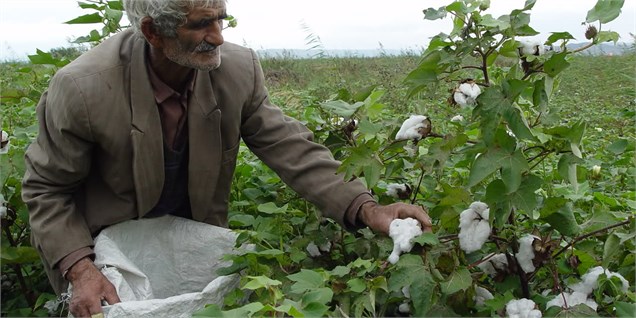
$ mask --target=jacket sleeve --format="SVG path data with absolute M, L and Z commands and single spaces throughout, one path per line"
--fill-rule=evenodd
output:
M 75 82 L 69 75 L 60 71 L 53 77 L 48 91 L 43 94 L 37 108 L 39 131 L 37 138 L 28 148 L 25 155 L 26 171 L 23 181 L 22 197 L 29 210 L 29 217 L 33 238 L 39 252 L 48 263 L 55 267 L 63 257 L 81 248 L 93 245 L 93 240 L 87 225 L 77 206 L 77 198 L 91 165 L 92 139 L 89 118 L 82 94 Z
M 313 135 L 306 127 L 296 120 L 284 115 L 281 110 L 270 102 L 267 91 L 264 85 L 264 76 L 257 55 L 252 51 L 254 71 L 254 84 L 252 97 L 243 114 L 241 133 L 242 137 L 246 144 L 262 161 L 276 172 L 284 182 L 306 199 L 314 204 L 322 211 L 323 215 L 334 219 L 346 228 L 351 230 L 353 226 L 345 215 L 348 208 L 355 198 L 368 191 L 362 182 L 358 180 L 345 182 L 342 175 L 336 173 L 340 163 L 334 159 L 330 151 L 325 147 L 313 141 Z

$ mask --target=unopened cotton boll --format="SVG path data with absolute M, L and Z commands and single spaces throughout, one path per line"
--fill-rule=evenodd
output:
M 592 299 L 588 299 L 588 295 L 576 291 L 571 293 L 564 292 L 556 296 L 546 304 L 546 309 L 554 306 L 559 307 L 566 308 L 566 302 L 568 307 L 576 306 L 580 304 L 584 304 L 596 311 L 598 306 L 598 304 Z
M 408 119 L 404 121 L 401 127 L 396 135 L 395 140 L 418 140 L 423 137 L 422 133 L 424 132 L 429 133 L 431 128 L 430 125 L 430 121 L 426 116 L 420 115 L 411 115 Z
M 458 235 L 461 249 L 468 253 L 469 253 L 479 250 L 486 241 L 490 235 L 491 229 L 489 223 L 489 209 L 485 203 L 477 201 L 472 203 L 469 207 L 460 214 L 460 231 Z
M 536 305 L 533 301 L 525 298 L 521 298 L 523 299 L 509 301 L 506 305 L 506 311 L 507 317 L 514 318 L 541 318 L 542 314 L 539 310 L 535 309 Z
M 473 298 L 474 301 L 477 306 L 481 306 L 485 305 L 485 301 L 487 300 L 494 299 L 494 296 L 486 289 L 482 287 L 478 286 L 476 286 L 475 290 L 475 294 Z
M 525 273 L 530 273 L 536 270 L 533 262 L 535 256 L 533 244 L 534 240 L 536 239 L 540 240 L 540 238 L 536 236 L 532 235 L 527 235 L 519 239 L 519 251 L 515 255 L 516 258 L 519 264 Z
M 405 219 L 396 219 L 391 222 L 389 230 L 389 235 L 393 241 L 393 250 L 389 256 L 388 261 L 393 264 L 398 262 L 400 254 L 410 252 L 414 244 L 411 239 L 422 234 L 422 230 L 418 221 L 410 217 Z
M 313 257 L 317 257 L 321 255 L 320 251 L 317 245 L 312 241 L 307 245 L 306 250 L 312 258 Z

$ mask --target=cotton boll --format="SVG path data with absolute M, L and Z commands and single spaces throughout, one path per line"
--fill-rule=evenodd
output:
M 0 146 L 0 154 L 7 154 L 9 149 L 10 142 L 8 133 L 4 131 L 1 131 Z
M 470 253 L 479 250 L 489 237 L 491 230 L 489 223 L 489 210 L 484 202 L 472 202 L 469 208 L 463 211 L 460 215 L 460 232 L 458 236 L 460 244 L 460 248 L 467 253 Z
M 506 313 L 508 317 L 513 318 L 541 318 L 542 314 L 539 310 L 535 309 L 536 304 L 531 300 L 525 298 L 521 298 L 523 299 L 509 301 L 506 306 Z
M 469 102 L 467 98 L 461 91 L 458 90 L 454 92 L 453 97 L 454 101 L 462 107 L 464 108 L 469 106 Z
M 404 219 L 396 219 L 391 222 L 389 230 L 389 235 L 393 240 L 393 250 L 388 259 L 390 263 L 395 264 L 399 259 L 400 254 L 403 253 L 410 252 L 414 244 L 411 239 L 422 234 L 419 222 L 416 219 L 410 218 Z
M 467 98 L 470 98 L 474 100 L 481 94 L 481 91 L 478 85 L 473 81 L 468 81 L 459 85 L 459 91 L 464 94 Z
M 0 217 L 1 219 L 5 219 L 7 216 L 7 207 L 3 206 L 0 206 Z
M 582 281 L 569 287 L 574 291 L 579 292 L 587 295 L 591 294 L 598 286 L 598 279 L 600 275 L 604 273 L 608 277 L 606 278 L 618 277 L 622 284 L 622 291 L 626 293 L 629 287 L 629 283 L 621 274 L 612 272 L 603 268 L 604 267 L 598 266 L 588 270 L 588 272 L 581 277 Z
M 598 305 L 593 299 L 588 299 L 588 295 L 576 291 L 570 294 L 566 292 L 560 294 L 556 296 L 546 304 L 546 309 L 554 306 L 559 307 L 566 308 L 566 304 L 567 302 L 567 307 L 571 307 L 580 304 L 584 304 L 596 311 L 598 306 Z
M 312 258 L 313 257 L 317 257 L 321 255 L 321 254 L 317 245 L 312 241 L 307 245 L 306 250 Z
M 426 132 L 427 135 L 431 128 L 430 121 L 426 116 L 418 115 L 411 115 L 408 119 L 404 121 L 401 127 L 396 135 L 395 140 L 420 140 L 423 136 L 422 132 Z
M 409 314 L 410 312 L 410 306 L 408 302 L 404 302 L 400 304 L 398 308 L 398 311 L 403 314 Z
M 461 115 L 457 115 L 451 118 L 451 122 L 460 122 L 464 121 L 464 117 Z
M 520 41 L 520 44 L 519 49 L 522 56 L 539 55 L 541 55 L 545 53 L 545 49 L 541 43 L 537 41 Z
M 410 298 L 410 287 L 408 286 L 404 286 L 401 290 L 403 294 L 406 298 Z
M 473 298 L 474 301 L 477 306 L 481 306 L 485 305 L 485 301 L 488 300 L 493 299 L 494 297 L 488 290 L 482 287 L 478 286 L 476 286 L 475 290 L 475 294 Z
M 318 247 L 320 251 L 327 253 L 331 250 L 331 246 L 332 246 L 330 241 L 327 241 L 327 242 L 319 246 Z
M 502 253 L 498 253 L 490 258 L 488 260 L 477 265 L 480 269 L 490 276 L 495 276 L 498 271 L 504 271 L 508 267 L 508 263 L 506 255 Z
M 386 194 L 393 197 L 398 198 L 399 198 L 399 194 L 407 191 L 407 185 L 403 184 L 392 183 L 387 185 L 387 189 Z
M 539 237 L 532 235 L 527 235 L 519 239 L 519 252 L 515 254 L 515 256 L 519 264 L 526 274 L 535 271 L 535 267 L 533 263 L 533 260 L 535 256 L 534 250 L 533 243 L 535 239 L 540 239 Z

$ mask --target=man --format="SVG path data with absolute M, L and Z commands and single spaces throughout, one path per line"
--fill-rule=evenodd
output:
M 227 226 L 227 202 L 240 139 L 298 193 L 319 207 L 324 214 L 351 230 L 364 225 L 386 234 L 393 218 L 416 217 L 427 231 L 431 226 L 430 219 L 421 207 L 405 204 L 378 206 L 360 181 L 344 182 L 336 172 L 338 165 L 326 148 L 312 142 L 312 134 L 298 122 L 285 116 L 269 101 L 260 64 L 253 50 L 222 41 L 222 21 L 226 16 L 225 2 L 221 0 L 129 0 L 124 3 L 132 28 L 115 35 L 57 72 L 38 106 L 39 136 L 26 153 L 27 170 L 23 187 L 23 197 L 29 208 L 33 245 L 40 253 L 52 284 L 59 295 L 70 281 L 74 288 L 70 309 L 75 316 L 89 316 L 101 312 L 101 300 L 115 304 L 119 299 L 112 285 L 93 264 L 93 238 L 105 227 L 130 219 L 172 214 L 219 226 Z

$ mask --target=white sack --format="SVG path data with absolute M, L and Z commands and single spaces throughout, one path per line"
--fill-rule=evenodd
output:
M 95 239 L 96 265 L 113 284 L 117 290 L 121 303 L 102 307 L 106 318 L 131 317 L 191 317 L 192 313 L 202 309 L 205 304 L 214 303 L 222 306 L 224 295 L 238 287 L 239 275 L 217 276 L 216 270 L 231 264 L 222 260 L 222 256 L 233 252 L 237 234 L 228 229 L 169 215 L 157 218 L 132 220 L 111 226 L 103 230 Z

